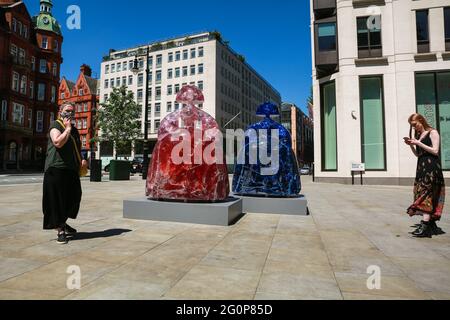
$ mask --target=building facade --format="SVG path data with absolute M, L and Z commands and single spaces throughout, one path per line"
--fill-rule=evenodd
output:
M 403 137 L 409 136 L 410 127 L 407 120 L 410 115 L 416 112 L 424 114 L 433 127 L 439 130 L 441 137 L 441 158 L 446 179 L 450 178 L 450 6 L 449 0 L 311 0 L 311 24 L 313 67 L 313 92 L 315 129 L 314 133 L 315 149 L 315 173 L 317 181 L 350 183 L 352 164 L 364 163 L 366 170 L 364 177 L 365 183 L 376 184 L 411 185 L 414 179 L 417 161 L 409 147 L 404 144 Z
M 232 129 L 245 128 L 251 123 L 257 120 L 255 113 L 257 106 L 268 100 L 281 104 L 281 95 L 249 65 L 245 61 L 244 57 L 234 52 L 221 38 L 220 34 L 216 32 L 205 32 L 161 41 L 150 44 L 150 52 L 148 62 L 146 56 L 147 45 L 119 51 L 112 50 L 109 55 L 105 57 L 101 65 L 100 100 L 101 104 L 106 101 L 114 87 L 125 85 L 134 93 L 137 103 L 142 106 L 142 132 L 144 132 L 144 108 L 145 94 L 149 95 L 149 100 L 148 110 L 150 151 L 157 142 L 157 132 L 162 119 L 167 115 L 181 107 L 176 101 L 176 95 L 183 86 L 189 84 L 195 85 L 203 91 L 205 102 L 201 108 L 215 118 L 223 129 Z M 103 143 L 100 151 L 103 157 L 112 156 L 113 150 Z M 136 55 L 139 60 L 139 66 L 142 71 L 135 75 L 131 70 Z M 148 90 L 144 90 L 145 73 L 147 62 L 150 70 Z M 142 148 L 137 147 L 135 152 L 140 153 Z
M 75 105 L 75 125 L 79 131 L 81 142 L 82 152 L 95 151 L 97 146 L 90 141 L 97 135 L 95 121 L 96 112 L 99 103 L 98 86 L 100 81 L 92 77 L 92 69 L 85 64 L 80 67 L 80 73 L 76 82 L 72 82 L 63 77 L 58 91 L 59 105 L 65 102 L 69 102 Z
M 52 0 L 41 0 L 40 12 L 38 16 L 31 17 L 23 1 L 0 0 L 0 101 L 1 105 L 0 122 L 0 170 L 42 169 L 44 164 L 47 142 L 48 129 L 51 121 L 55 118 L 57 110 L 57 91 L 59 83 L 60 66 L 62 62 L 61 51 L 63 39 L 60 26 L 52 15 Z
M 308 116 L 299 108 L 295 104 L 289 103 L 283 103 L 281 106 L 281 124 L 291 133 L 292 143 L 292 147 L 297 159 L 299 166 L 301 167 L 305 165 L 311 166 L 314 161 L 314 146 L 313 135 L 314 127 L 312 119 Z

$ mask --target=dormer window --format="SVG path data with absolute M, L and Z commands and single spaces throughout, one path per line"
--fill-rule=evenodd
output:
M 83 96 L 84 94 L 84 90 L 83 89 L 79 89 L 79 93 L 78 94 L 79 96 Z

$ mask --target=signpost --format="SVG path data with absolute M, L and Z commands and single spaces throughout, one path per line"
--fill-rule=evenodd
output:
M 352 163 L 351 169 L 352 179 L 352 185 L 356 184 L 355 183 L 354 179 L 355 177 L 355 173 L 359 173 L 360 175 L 361 186 L 362 184 L 363 186 L 363 174 L 365 171 L 365 164 L 363 163 Z

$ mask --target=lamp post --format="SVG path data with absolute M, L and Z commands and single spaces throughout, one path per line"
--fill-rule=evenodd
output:
M 145 91 L 144 114 L 144 131 L 143 154 L 143 163 L 142 174 L 142 178 L 144 181 L 147 177 L 149 163 L 148 154 L 149 156 L 148 141 L 148 89 L 149 67 L 148 63 L 149 57 L 150 47 L 148 46 L 146 50 L 145 73 L 145 79 L 144 83 L 145 87 Z M 136 54 L 133 67 L 131 71 L 136 75 L 141 71 L 138 64 L 137 54 Z

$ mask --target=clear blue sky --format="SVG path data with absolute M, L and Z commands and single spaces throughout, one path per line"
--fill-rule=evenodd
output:
M 239 53 L 245 56 L 248 63 L 276 88 L 281 94 L 283 101 L 294 102 L 305 111 L 306 100 L 310 93 L 311 81 L 311 66 L 309 0 L 199 0 L 195 1 L 163 0 L 156 1 L 150 0 L 53 0 L 55 6 L 53 13 L 63 28 L 63 55 L 64 61 L 60 75 L 74 81 L 78 75 L 80 65 L 85 63 L 91 66 L 95 74 L 99 74 L 101 59 L 111 48 L 122 49 L 136 45 L 194 32 L 208 30 L 217 30 L 221 32 L 224 39 L 230 41 L 230 46 Z M 68 5 L 77 4 L 81 9 L 81 30 L 68 30 L 66 26 Z M 39 0 L 24 0 L 31 15 L 37 14 L 39 10 Z

